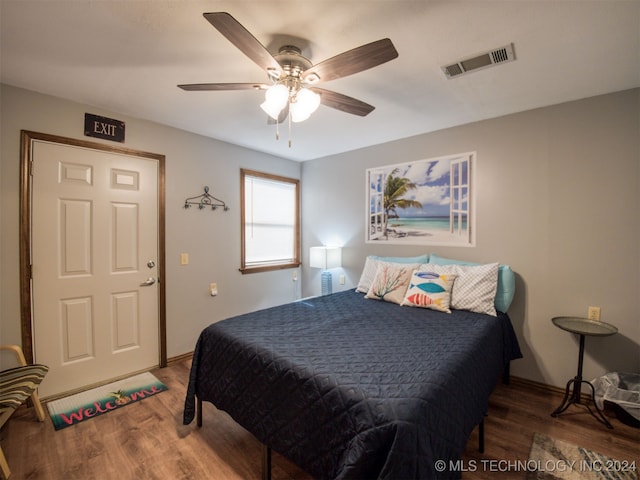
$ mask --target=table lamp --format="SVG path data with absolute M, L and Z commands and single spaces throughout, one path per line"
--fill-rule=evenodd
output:
M 341 247 L 316 246 L 318 247 L 310 247 L 310 267 L 315 268 L 322 268 L 323 270 L 321 277 L 322 295 L 327 295 L 332 293 L 332 277 L 329 269 L 341 267 Z

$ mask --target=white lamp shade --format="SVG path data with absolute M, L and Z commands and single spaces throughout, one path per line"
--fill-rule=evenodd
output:
M 289 93 L 287 87 L 281 84 L 277 84 L 268 88 L 265 93 L 265 102 L 260 105 L 263 110 L 273 119 L 277 119 L 281 111 L 286 105 L 289 99 Z
M 319 107 L 320 101 L 320 95 L 306 88 L 302 88 L 296 95 L 296 101 L 291 103 L 290 108 L 291 120 L 297 123 L 305 120 Z
M 289 98 L 289 92 L 286 86 L 282 84 L 271 85 L 266 91 L 265 94 L 265 100 L 271 104 L 282 109 L 286 104 Z
M 298 123 L 304 121 L 310 117 L 310 113 L 304 111 L 295 103 L 291 103 L 290 108 L 291 122 Z
M 335 247 L 319 246 L 319 247 L 310 247 L 310 267 L 315 268 L 321 268 L 325 270 L 341 267 L 341 247 Z
M 282 109 L 274 106 L 265 101 L 260 106 L 264 112 L 272 118 L 272 119 L 277 120 Z

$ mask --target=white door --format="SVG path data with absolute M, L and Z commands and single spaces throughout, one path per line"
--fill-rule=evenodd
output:
M 159 365 L 158 238 L 158 165 L 154 160 L 63 144 L 34 140 L 32 159 L 32 259 L 33 341 L 34 361 L 49 365 L 50 371 L 38 390 L 43 397 L 72 391 Z

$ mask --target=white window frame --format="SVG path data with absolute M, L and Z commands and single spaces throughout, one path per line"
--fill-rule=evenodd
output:
M 471 238 L 470 206 L 471 202 L 471 184 L 470 180 L 471 170 L 471 164 L 470 157 L 462 157 L 461 159 L 452 161 L 450 165 L 450 233 L 460 236 L 465 236 L 470 242 Z
M 384 200 L 384 182 L 385 176 L 384 172 L 372 169 L 368 171 L 367 182 L 369 190 L 369 219 L 368 223 L 370 231 L 368 239 L 373 240 L 383 237 L 383 232 L 384 217 L 385 215 L 383 206 Z

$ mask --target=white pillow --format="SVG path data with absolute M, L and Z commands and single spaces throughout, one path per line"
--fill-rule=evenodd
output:
M 392 262 L 381 260 L 383 257 L 367 256 L 364 267 L 356 289 L 356 291 L 363 293 L 368 293 L 375 277 L 377 270 L 379 264 L 390 264 L 404 266 L 408 266 L 411 272 L 412 271 L 418 268 L 421 264 L 426 263 L 426 259 L 424 262 Z M 407 257 L 408 261 L 411 257 Z M 425 256 L 423 257 L 427 258 L 429 257 Z M 412 257 L 416 258 L 420 257 Z
M 357 286 L 356 291 L 363 293 L 367 293 L 368 292 L 375 277 L 376 271 L 377 271 L 378 261 L 368 256 L 365 261 L 365 264 L 360 278 Z
M 453 274 L 439 274 L 432 271 L 414 271 L 411 277 L 409 288 L 407 290 L 401 305 L 411 306 L 436 310 L 447 313 L 452 313 L 449 309 L 452 289 L 455 285 L 457 275 Z
M 409 264 L 379 262 L 376 273 L 370 288 L 365 297 L 365 298 L 385 301 L 400 304 L 403 300 L 412 275 L 417 266 Z
M 424 271 L 430 271 L 441 274 L 456 274 L 457 278 L 452 289 L 450 307 L 455 309 L 464 310 L 496 316 L 495 302 L 499 263 L 488 264 L 474 266 L 453 264 L 447 265 L 440 265 L 430 264 L 422 265 L 419 270 Z

